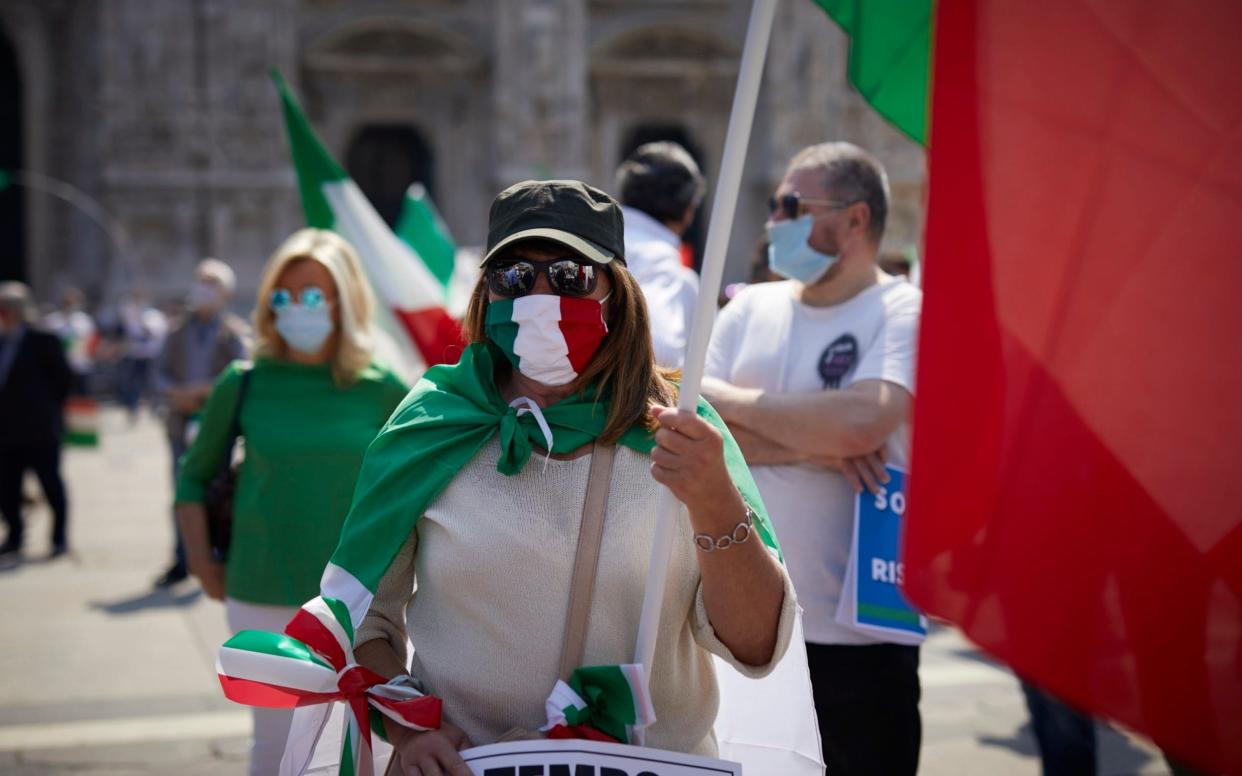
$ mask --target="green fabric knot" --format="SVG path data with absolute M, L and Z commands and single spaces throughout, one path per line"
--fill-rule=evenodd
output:
M 536 441 L 542 449 L 545 437 L 533 415 L 507 406 L 496 384 L 496 366 L 505 357 L 495 345 L 476 343 L 469 345 L 458 364 L 431 367 L 398 408 L 368 450 L 358 479 L 353 503 L 331 562 L 355 577 L 367 590 L 374 591 L 390 563 L 426 510 L 452 480 L 496 433 L 502 451 L 495 468 L 506 477 L 518 474 L 531 458 Z M 551 454 L 568 454 L 597 440 L 606 425 L 609 403 L 591 388 L 541 409 L 553 440 Z M 702 400 L 697 411 L 725 435 L 725 462 L 744 499 L 755 509 L 757 531 L 768 546 L 776 546 L 759 494 L 739 449 L 719 416 Z M 622 434 L 617 444 L 648 455 L 654 446 L 654 434 L 638 423 Z
M 609 709 L 609 699 L 603 688 L 596 686 L 585 687 L 586 695 L 585 699 L 589 708 L 595 716 L 601 719 L 607 719 L 611 717 Z
M 566 718 L 570 725 L 587 724 L 619 741 L 627 741 L 627 725 L 634 725 L 638 721 L 637 710 L 631 688 L 625 675 L 618 666 L 593 666 L 576 669 L 571 675 L 569 685 L 586 703 L 586 709 L 567 709 Z
M 510 407 L 501 418 L 498 433 L 501 453 L 497 463 L 497 470 L 508 477 L 514 475 L 522 470 L 532 453 L 532 445 L 529 426 L 533 425 L 533 419 L 519 417 L 515 408 Z

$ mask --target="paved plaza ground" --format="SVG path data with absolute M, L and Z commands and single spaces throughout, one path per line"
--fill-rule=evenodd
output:
M 30 542 L 23 560 L 0 565 L 0 759 L 0 774 L 174 774 L 182 776 L 245 774 L 249 712 L 222 699 L 214 671 L 215 648 L 228 636 L 221 606 L 203 597 L 191 581 L 166 592 L 152 591 L 151 583 L 168 561 L 171 538 L 169 460 L 158 423 L 144 415 L 132 426 L 120 411 L 107 410 L 102 415 L 102 445 L 95 451 L 69 450 L 64 467 L 71 500 L 70 556 L 46 562 L 49 519 L 41 504 L 32 509 L 27 532 Z M 922 669 L 924 738 L 920 773 L 932 775 L 1039 774 L 1039 764 L 1018 685 L 1009 672 L 991 663 L 951 629 L 938 629 L 924 648 Z M 1163 761 L 1150 744 L 1101 726 L 1101 774 L 1168 773 Z

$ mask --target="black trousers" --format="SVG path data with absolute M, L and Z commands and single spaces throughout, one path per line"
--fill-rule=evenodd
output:
M 1043 776 L 1094 776 L 1097 772 L 1096 756 L 1097 746 L 1094 720 L 1033 685 L 1022 680 L 1021 684 L 1040 753 Z
M 921 741 L 921 719 L 918 706 L 922 692 L 918 677 L 919 647 L 891 644 L 861 645 L 827 645 L 807 643 L 806 647 L 823 752 L 828 774 L 835 776 L 914 776 L 917 770 Z
M 67 498 L 60 472 L 60 446 L 56 444 L 45 445 L 0 446 L 0 511 L 8 528 L 7 542 L 20 547 L 24 534 L 24 525 L 21 514 L 22 504 L 22 484 L 24 472 L 31 469 L 37 477 L 53 514 L 53 530 L 51 539 L 54 546 L 61 546 L 67 544 Z

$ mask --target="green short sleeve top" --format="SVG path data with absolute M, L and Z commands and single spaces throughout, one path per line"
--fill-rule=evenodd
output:
M 336 544 L 353 495 L 355 483 L 366 449 L 409 388 L 387 368 L 372 364 L 350 386 L 337 386 L 327 365 L 304 365 L 276 359 L 256 360 L 239 419 L 246 453 L 239 472 L 234 505 L 234 523 L 226 576 L 226 594 L 233 599 L 259 604 L 298 606 L 318 594 L 319 580 Z M 176 490 L 176 502 L 202 502 L 206 488 L 227 452 L 231 422 L 244 368 L 239 361 L 222 372 L 204 409 L 200 431 L 183 459 Z

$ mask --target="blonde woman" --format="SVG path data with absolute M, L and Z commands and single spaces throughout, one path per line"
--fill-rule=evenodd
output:
M 280 631 L 304 601 L 317 595 L 319 578 L 337 542 L 365 450 L 408 389 L 391 371 L 373 363 L 372 336 L 368 324 L 374 302 L 353 248 L 337 234 L 317 229 L 303 229 L 291 235 L 269 260 L 262 277 L 253 319 L 258 343 L 244 394 L 241 389 L 247 367 L 236 361 L 217 380 L 204 411 L 200 431 L 185 457 L 176 490 L 177 515 L 186 544 L 189 568 L 210 598 L 224 601 L 230 628 Z M 203 501 L 206 489 L 228 452 L 233 416 L 241 396 L 239 424 L 246 451 L 235 489 L 233 532 L 227 562 L 216 561 L 210 549 Z M 250 774 L 277 772 L 291 715 L 290 711 L 256 708 Z

